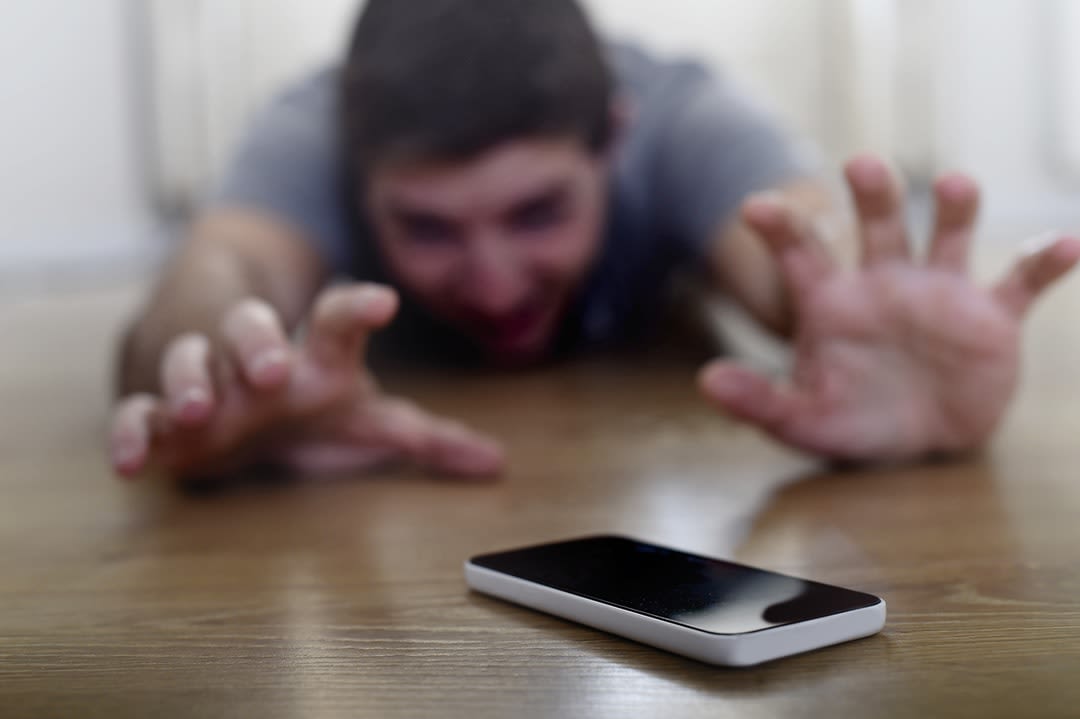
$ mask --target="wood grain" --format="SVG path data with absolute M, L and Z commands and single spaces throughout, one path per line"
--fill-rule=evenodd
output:
M 130 290 L 68 296 L 0 306 L 0 616 L 0 715 L 16 717 L 258 716 L 262 717 L 575 716 L 615 717 L 1076 716 L 1080 705 L 1080 387 L 1074 377 L 1080 362 L 1080 287 L 1073 284 L 1040 308 L 1029 331 L 1027 385 L 996 444 L 986 455 L 965 462 L 837 473 L 782 449 L 712 413 L 694 394 L 692 361 L 680 358 L 577 363 L 522 375 L 391 378 L 392 384 L 502 436 L 511 450 L 512 470 L 497 484 L 457 484 L 402 468 L 367 477 L 274 483 L 254 481 L 211 494 L 191 495 L 151 486 L 130 487 L 111 479 L 101 455 L 107 346 L 134 298 Z M 748 670 L 717 669 L 467 592 L 460 563 L 472 553 L 584 533 L 611 530 L 872 591 L 888 599 L 889 623 L 879 636 Z

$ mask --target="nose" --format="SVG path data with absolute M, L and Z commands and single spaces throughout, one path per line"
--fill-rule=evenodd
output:
M 505 241 L 494 238 L 476 244 L 469 256 L 466 272 L 463 277 L 465 298 L 469 306 L 479 314 L 490 317 L 497 317 L 508 314 L 519 305 L 527 294 L 527 286 L 522 269 L 512 251 L 507 248 Z

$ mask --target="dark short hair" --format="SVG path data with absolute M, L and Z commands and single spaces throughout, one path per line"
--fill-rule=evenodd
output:
M 351 171 L 363 173 L 386 161 L 466 160 L 505 141 L 533 137 L 567 137 L 580 140 L 589 150 L 600 151 L 608 144 L 612 132 L 610 108 L 614 82 L 602 48 L 581 7 L 573 0 L 369 0 L 354 29 L 343 74 L 343 131 Z

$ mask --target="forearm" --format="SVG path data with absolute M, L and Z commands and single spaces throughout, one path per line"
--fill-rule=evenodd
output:
M 121 344 L 116 380 L 116 391 L 120 396 L 140 391 L 155 391 L 158 387 L 158 370 L 161 354 L 172 339 L 181 334 L 192 331 L 213 336 L 226 309 L 241 299 L 258 293 L 257 284 L 240 259 L 227 249 L 193 252 L 186 248 L 170 265 L 146 306 L 125 334 Z
M 313 255 L 301 242 L 260 219 L 236 215 L 214 217 L 200 222 L 175 258 L 170 262 L 147 303 L 121 340 L 114 388 L 119 395 L 157 390 L 160 359 L 166 347 L 176 336 L 191 332 L 203 334 L 215 340 L 225 313 L 239 301 L 249 298 L 262 299 L 275 308 L 289 329 L 296 324 L 325 273 Z

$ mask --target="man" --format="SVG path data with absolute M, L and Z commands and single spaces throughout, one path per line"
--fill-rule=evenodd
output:
M 629 47 L 602 48 L 574 0 L 371 0 L 358 23 L 345 64 L 285 94 L 258 119 L 222 187 L 169 267 L 123 344 L 111 447 L 116 470 L 134 476 L 151 463 L 175 474 L 217 474 L 254 462 L 276 462 L 308 471 L 363 466 L 389 458 L 408 458 L 444 472 L 476 477 L 498 472 L 504 459 L 497 441 L 382 392 L 359 360 L 373 335 L 394 351 L 514 366 L 538 362 L 579 348 L 639 341 L 654 318 L 664 282 L 677 267 L 696 266 L 765 325 L 794 339 L 795 367 L 790 382 L 775 383 L 723 359 L 712 363 L 699 375 L 703 393 L 718 406 L 792 446 L 824 456 L 856 460 L 906 459 L 975 449 L 992 434 L 1017 384 L 1019 323 L 1032 299 L 1080 259 L 1080 240 L 1061 239 L 1028 255 L 989 291 L 974 286 L 965 273 L 977 202 L 977 187 L 963 175 L 945 175 L 935 186 L 937 213 L 926 261 L 913 259 L 902 217 L 903 194 L 892 172 L 875 157 L 858 157 L 845 168 L 857 215 L 861 258 L 857 268 L 840 269 L 830 247 L 842 238 L 814 236 L 828 196 L 797 149 L 763 114 L 724 83 L 693 66 L 659 62 Z M 334 275 L 349 275 L 355 282 L 328 286 Z

